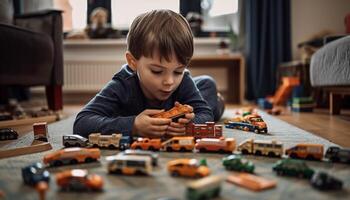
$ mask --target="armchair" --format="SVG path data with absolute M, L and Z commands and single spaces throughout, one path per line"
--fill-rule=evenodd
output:
M 13 24 L 3 23 L 0 22 L 0 87 L 13 86 L 45 86 L 47 101 L 49 109 L 56 110 L 62 110 L 62 104 L 63 67 L 63 33 L 61 11 L 55 10 L 47 10 L 39 12 L 26 14 L 13 17 Z

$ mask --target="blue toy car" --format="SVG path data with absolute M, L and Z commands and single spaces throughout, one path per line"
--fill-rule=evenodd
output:
M 22 177 L 25 184 L 33 186 L 42 181 L 46 182 L 48 183 L 50 179 L 50 174 L 44 167 L 41 163 L 37 162 L 37 163 L 32 164 L 23 168 L 22 169 Z
M 130 148 L 131 143 L 133 142 L 133 138 L 129 136 L 122 136 L 122 138 L 120 140 L 119 145 L 119 149 L 122 151 Z

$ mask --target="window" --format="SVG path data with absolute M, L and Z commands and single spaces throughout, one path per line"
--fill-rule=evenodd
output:
M 142 13 L 156 9 L 169 9 L 174 11 L 175 12 L 179 13 L 179 0 L 147 0 L 147 3 L 143 2 L 141 2 L 138 0 L 111 0 L 112 2 L 112 24 L 115 28 L 124 30 L 128 29 L 135 17 Z
M 231 25 L 234 31 L 238 33 L 238 0 L 201 0 L 201 13 L 203 18 L 202 31 L 209 32 L 217 31 L 221 31 L 225 32 L 230 31 L 230 25 Z

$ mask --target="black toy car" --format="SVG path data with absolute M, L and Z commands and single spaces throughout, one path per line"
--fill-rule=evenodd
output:
M 339 180 L 334 177 L 331 176 L 324 172 L 317 172 L 312 176 L 311 181 L 312 186 L 320 190 L 338 190 L 342 189 L 342 185 L 343 185 L 342 181 Z
M 18 138 L 18 133 L 14 130 L 10 128 L 4 128 L 0 129 L 0 140 L 14 140 Z
M 42 181 L 47 182 L 49 182 L 50 178 L 50 174 L 44 167 L 41 163 L 37 162 L 37 163 L 32 164 L 23 168 L 22 169 L 22 177 L 25 184 L 29 185 L 34 186 L 38 183 Z
M 342 148 L 334 146 L 332 146 L 328 148 L 326 152 L 325 157 L 329 159 L 329 160 L 333 162 L 337 162 L 350 163 L 350 149 L 348 148 Z
M 130 148 L 131 143 L 133 142 L 133 138 L 129 136 L 122 136 L 121 140 L 120 138 L 119 149 L 122 151 Z

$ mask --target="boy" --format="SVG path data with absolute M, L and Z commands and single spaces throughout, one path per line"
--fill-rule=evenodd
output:
M 184 134 L 185 126 L 188 122 L 203 123 L 220 119 L 223 112 L 223 101 L 219 107 L 215 82 L 209 76 L 203 76 L 192 79 L 186 68 L 193 54 L 193 36 L 188 23 L 181 15 L 169 10 L 155 10 L 141 15 L 132 22 L 127 38 L 127 48 L 126 57 L 127 63 L 112 79 L 83 109 L 77 116 L 74 125 L 74 133 L 87 137 L 90 133 L 97 132 L 108 134 L 119 132 L 125 135 L 137 136 L 154 138 L 161 137 L 165 134 L 174 136 Z M 169 119 L 153 118 L 153 115 L 173 107 L 176 102 L 190 105 L 193 109 L 192 113 L 186 114 L 184 118 L 180 118 L 177 122 L 173 122 Z

